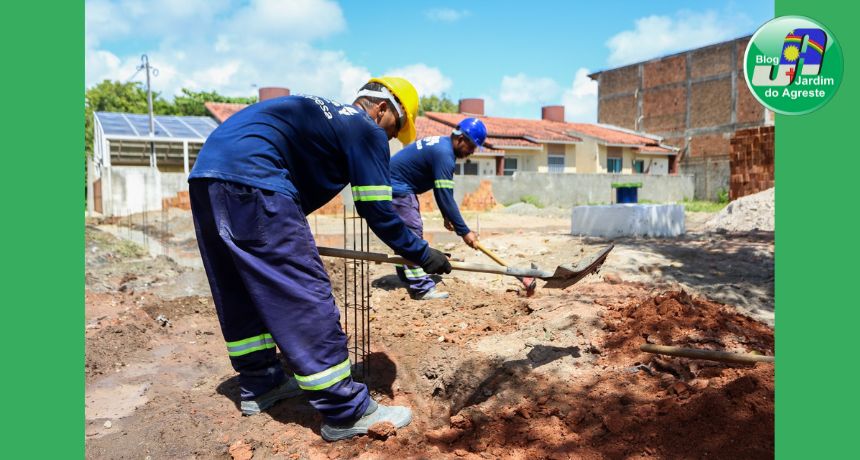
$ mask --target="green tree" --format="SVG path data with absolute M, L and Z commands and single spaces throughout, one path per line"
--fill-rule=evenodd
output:
M 459 109 L 458 106 L 443 93 L 441 96 L 432 95 L 430 96 L 421 97 L 419 101 L 419 115 L 424 115 L 425 112 L 457 113 Z
M 172 104 L 173 114 L 187 116 L 208 116 L 209 114 L 205 107 L 205 102 L 223 102 L 228 103 L 251 104 L 257 102 L 257 97 L 231 97 L 222 95 L 214 91 L 201 91 L 197 92 L 183 88 L 180 95 L 175 96 Z

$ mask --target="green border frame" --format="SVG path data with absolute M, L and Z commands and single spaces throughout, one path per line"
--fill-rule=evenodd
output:
M 841 44 L 844 63 L 842 84 L 832 99 L 817 111 L 800 116 L 776 115 L 776 250 L 775 300 L 776 304 L 776 458 L 857 458 L 856 429 L 859 408 L 854 365 L 857 359 L 848 354 L 856 347 L 860 317 L 857 299 L 844 292 L 858 285 L 856 261 L 860 258 L 856 236 L 858 225 L 856 198 L 855 151 L 853 136 L 856 132 L 857 102 L 860 98 L 855 81 L 858 43 L 856 6 L 796 0 L 776 0 L 775 16 L 804 15 L 824 24 Z
M 12 2 L 5 5 L 0 15 L 4 68 L 0 75 L 5 83 L 3 119 L 3 179 L 2 183 L 4 225 L 0 225 L 0 241 L 3 245 L 3 341 L 7 344 L 2 379 L 3 412 L 5 420 L 3 457 L 8 458 L 84 458 L 84 323 L 84 132 L 84 2 Z
M 1 75 L 7 88 L 4 115 L 5 178 L 1 183 L 7 225 L 0 226 L 6 265 L 3 276 L 5 316 L 4 341 L 10 345 L 1 388 L 6 399 L 6 455 L 12 458 L 84 458 L 84 263 L 83 174 L 84 2 L 53 2 L 46 11 L 44 4 L 19 2 L 6 5 L 0 29 L 7 65 Z M 813 3 L 797 0 L 776 0 L 775 15 L 806 15 L 824 24 L 842 44 L 845 67 L 839 93 L 820 110 L 803 116 L 776 115 L 777 182 L 776 287 L 777 388 L 776 393 L 776 457 L 781 458 L 843 458 L 856 452 L 854 428 L 860 409 L 855 391 L 853 350 L 860 318 L 857 298 L 845 294 L 855 285 L 860 250 L 855 242 L 859 221 L 853 197 L 856 103 L 860 98 L 853 79 L 858 68 L 856 49 L 860 49 L 853 6 Z M 44 124 L 32 122 L 48 116 L 53 120 L 48 134 Z

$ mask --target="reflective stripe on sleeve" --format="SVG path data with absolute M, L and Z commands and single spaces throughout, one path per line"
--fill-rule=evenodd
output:
M 454 181 L 452 180 L 445 180 L 441 179 L 439 180 L 435 180 L 435 188 L 449 188 L 453 189 L 454 187 Z
M 353 200 L 356 201 L 390 201 L 392 198 L 392 186 L 376 185 L 372 185 L 368 186 L 352 186 Z

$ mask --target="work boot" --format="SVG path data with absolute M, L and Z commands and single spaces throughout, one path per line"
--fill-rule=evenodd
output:
M 404 427 L 410 423 L 412 419 L 412 413 L 409 408 L 402 406 L 388 406 L 380 405 L 371 399 L 369 404 L 363 416 L 352 424 L 340 426 L 323 423 L 321 429 L 321 436 L 327 441 L 336 441 L 350 438 L 359 435 L 367 434 L 370 427 L 377 423 L 384 422 L 388 422 L 394 425 L 397 429 Z
M 436 300 L 447 299 L 450 295 L 446 292 L 442 292 L 435 289 L 437 288 L 431 288 L 430 290 L 422 294 L 413 294 L 412 297 L 415 300 Z
M 253 415 L 258 414 L 270 407 L 275 403 L 286 398 L 291 398 L 299 395 L 303 392 L 299 387 L 298 382 L 292 377 L 288 377 L 283 383 L 264 394 L 254 399 L 250 400 L 241 401 L 240 408 L 243 415 Z

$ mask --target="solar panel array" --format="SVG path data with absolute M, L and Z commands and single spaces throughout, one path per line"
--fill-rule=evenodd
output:
M 208 136 L 218 125 L 212 118 L 199 116 L 155 116 L 154 131 L 156 139 L 196 139 L 205 140 Z M 102 126 L 104 133 L 107 137 L 116 136 L 124 136 L 149 138 L 149 116 L 144 114 L 136 114 L 105 112 L 96 112 L 95 114 Z

